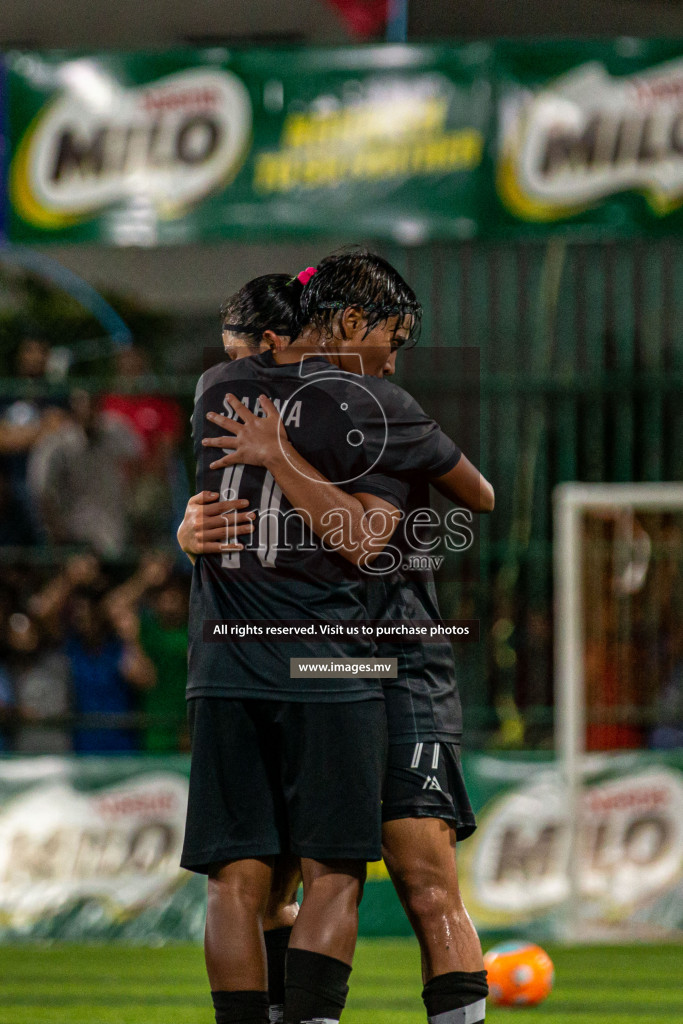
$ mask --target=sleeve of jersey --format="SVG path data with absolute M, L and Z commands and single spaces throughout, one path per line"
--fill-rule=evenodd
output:
M 226 390 L 229 385 L 228 377 L 230 364 L 220 363 L 203 372 L 199 379 L 195 390 L 193 412 L 191 416 L 191 435 L 196 446 L 198 441 L 204 434 L 206 424 L 205 417 L 206 408 L 205 395 L 215 385 L 225 378 Z
M 381 387 L 375 392 L 382 410 L 384 422 L 382 426 L 383 446 L 377 465 L 379 471 L 389 473 L 416 473 L 430 477 L 439 477 L 450 471 L 458 462 L 461 456 L 461 450 L 424 411 L 411 395 L 389 381 L 380 381 Z M 376 436 L 381 432 L 377 430 L 372 433 Z
M 199 377 L 195 391 L 194 398 L 193 411 L 190 418 L 191 428 L 191 438 L 196 441 L 198 433 L 197 420 L 201 406 L 201 400 L 204 392 L 206 381 L 206 372 Z
M 346 488 L 351 493 L 369 493 L 386 501 L 401 511 L 405 511 L 409 490 L 409 484 L 407 480 L 378 473 L 370 473 L 359 478 Z

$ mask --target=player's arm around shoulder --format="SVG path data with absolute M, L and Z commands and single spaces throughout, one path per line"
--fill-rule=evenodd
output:
M 436 488 L 441 493 L 452 501 L 464 506 L 474 512 L 481 513 L 489 513 L 493 511 L 495 504 L 495 493 L 491 484 L 481 473 L 462 453 L 460 458 L 455 466 L 445 474 L 430 481 Z
M 327 546 L 358 567 L 366 566 L 376 559 L 389 542 L 402 516 L 400 509 L 390 500 L 363 488 L 363 476 L 356 481 L 358 489 L 350 493 L 337 486 L 316 469 L 288 442 L 271 449 L 264 463 L 280 486 L 293 508 L 298 509 L 308 520 L 313 531 Z
M 329 547 L 356 566 L 366 565 L 376 559 L 390 539 L 401 517 L 400 509 L 392 502 L 394 491 L 385 487 L 380 494 L 373 493 L 370 477 L 357 477 L 357 487 L 352 494 L 334 484 L 308 461 L 290 442 L 278 409 L 267 395 L 258 396 L 262 415 L 256 416 L 230 392 L 225 398 L 238 417 L 229 419 L 222 414 L 211 412 L 206 415 L 211 422 L 230 431 L 225 437 L 204 438 L 202 444 L 208 448 L 218 447 L 230 451 L 209 465 L 212 470 L 239 463 L 262 466 L 270 472 L 292 507 L 305 518 L 313 532 Z

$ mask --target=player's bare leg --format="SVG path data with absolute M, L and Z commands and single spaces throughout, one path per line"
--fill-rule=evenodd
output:
M 304 892 L 302 904 L 292 932 L 291 947 L 312 950 L 339 959 L 350 965 L 354 955 L 358 928 L 358 911 L 366 875 L 366 866 L 364 861 L 351 860 L 322 862 L 303 857 L 301 864 Z
M 263 923 L 268 972 L 268 988 L 270 1024 L 279 1024 L 283 1019 L 284 1008 L 286 956 L 293 926 L 299 910 L 297 899 L 298 888 L 301 882 L 301 868 L 299 858 L 289 854 L 282 854 L 275 859 L 273 882 Z
M 205 934 L 205 959 L 218 1024 L 262 1024 L 268 1020 L 267 968 L 263 935 L 263 921 L 272 887 L 273 869 L 272 858 L 251 858 L 231 861 L 214 869 L 209 873 L 207 915 Z
M 452 971 L 474 971 L 483 969 L 482 952 L 478 936 L 463 904 L 459 888 L 455 856 L 455 830 L 440 818 L 408 818 L 386 822 L 383 826 L 383 853 L 390 876 L 420 944 L 424 983 L 436 975 Z
M 272 887 L 263 921 L 264 931 L 282 928 L 291 928 L 296 920 L 299 910 L 297 899 L 298 890 L 301 883 L 301 865 L 299 857 L 289 854 L 282 854 L 275 858 Z
M 383 826 L 383 853 L 390 876 L 420 944 L 424 987 L 423 995 L 429 1020 L 438 1024 L 449 1024 L 455 1012 L 465 1006 L 476 1006 L 479 1012 L 472 1022 L 484 1020 L 484 1002 L 487 992 L 481 947 L 476 931 L 464 906 L 459 888 L 455 856 L 456 837 L 453 827 L 438 818 L 407 818 L 385 822 Z
M 329 1022 L 338 1021 L 346 1001 L 350 971 L 357 938 L 359 906 L 366 874 L 365 862 L 353 860 L 322 862 L 303 858 L 301 863 L 304 891 L 304 898 L 292 932 L 288 954 L 285 1006 L 285 1024 L 294 1024 L 313 1019 Z

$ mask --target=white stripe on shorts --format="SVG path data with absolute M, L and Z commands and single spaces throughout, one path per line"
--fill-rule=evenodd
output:
M 423 743 L 419 742 L 415 744 L 414 752 L 411 764 L 412 769 L 418 768 L 421 759 L 423 748 Z

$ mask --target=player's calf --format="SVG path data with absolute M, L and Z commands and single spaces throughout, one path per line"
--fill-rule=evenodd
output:
M 455 858 L 455 831 L 448 823 L 438 818 L 417 817 L 386 821 L 383 828 L 383 843 L 386 863 L 395 887 L 420 944 L 424 983 L 423 998 L 430 1024 L 478 1024 L 485 1018 L 485 1000 L 488 992 L 479 939 L 460 896 Z
M 266 967 L 262 944 L 262 922 L 271 888 L 272 874 L 272 858 L 246 858 L 209 869 L 207 915 L 205 937 L 205 956 L 217 1024 L 268 1024 L 268 997 Z
M 304 898 L 293 932 L 287 955 L 284 1024 L 306 1024 L 311 1021 L 337 1024 L 346 1003 L 351 965 L 357 937 L 358 910 L 366 874 L 365 862 L 352 860 L 322 863 L 311 859 L 302 859 Z
M 338 1024 L 346 1002 L 351 965 L 335 958 L 308 950 L 293 948 L 287 953 L 284 1020 L 286 1024 L 332 1024 Z
M 284 1011 L 286 956 L 293 925 L 299 912 L 297 894 L 301 880 L 300 859 L 290 854 L 282 854 L 275 858 L 274 874 L 271 892 L 263 922 L 268 974 L 269 1018 L 271 1024 L 282 1024 Z

